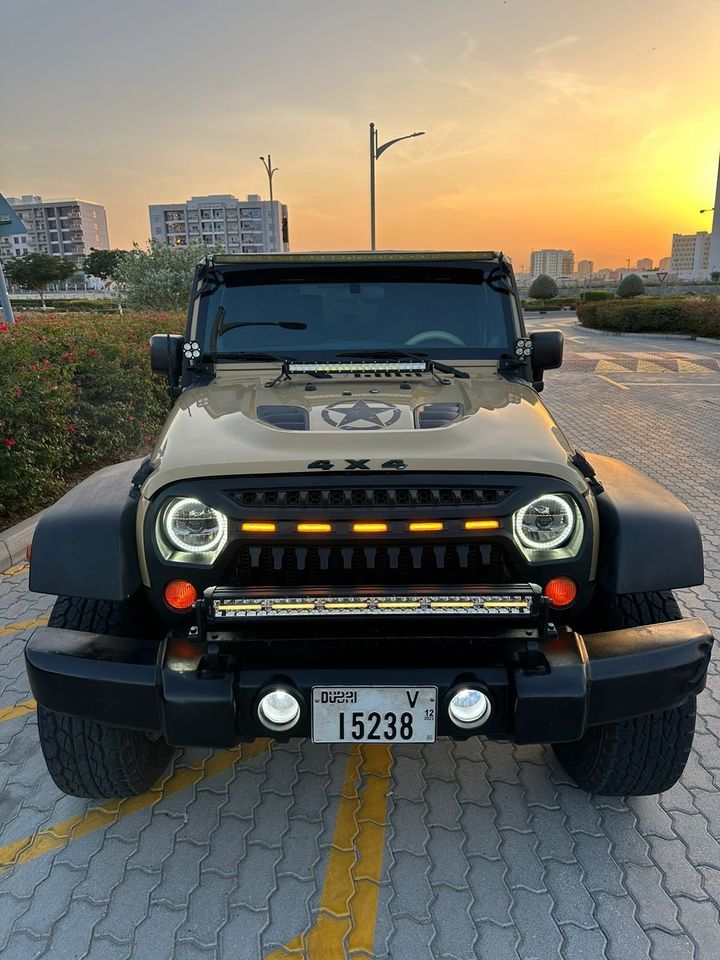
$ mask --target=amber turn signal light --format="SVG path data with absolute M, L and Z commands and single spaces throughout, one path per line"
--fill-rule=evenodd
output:
M 298 533 L 332 533 L 332 527 L 330 523 L 318 522 L 302 522 L 297 524 L 296 528 Z
M 173 609 L 179 611 L 184 611 L 189 610 L 198 598 L 197 590 L 189 581 L 179 580 L 171 580 L 164 588 L 164 598 L 166 603 Z
M 417 521 L 415 522 L 410 522 L 407 529 L 411 532 L 434 532 L 441 531 L 445 528 L 443 522 L 431 521 Z
M 241 526 L 241 531 L 245 533 L 276 533 L 276 524 L 271 522 L 244 522 Z
M 464 524 L 464 529 L 469 531 L 484 530 L 493 530 L 498 529 L 500 525 L 498 520 L 492 519 L 481 519 L 479 520 L 467 520 Z
M 352 533 L 384 533 L 388 532 L 388 523 L 357 522 L 352 524 Z
M 543 592 L 545 597 L 549 598 L 553 607 L 560 608 L 570 605 L 575 599 L 577 595 L 577 586 L 574 580 L 568 577 L 557 577 L 550 580 L 547 584 Z

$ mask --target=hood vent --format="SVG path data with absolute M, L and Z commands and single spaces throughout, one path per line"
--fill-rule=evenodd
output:
M 282 405 L 266 404 L 257 406 L 257 415 L 258 419 L 274 427 L 289 430 L 308 430 L 309 424 L 308 412 L 304 407 L 293 405 Z
M 463 407 L 461 403 L 457 402 L 435 402 L 418 407 L 415 411 L 415 416 L 416 426 L 421 429 L 443 427 L 457 419 L 463 414 Z

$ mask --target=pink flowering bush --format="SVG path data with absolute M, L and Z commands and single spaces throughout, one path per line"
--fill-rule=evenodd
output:
M 0 324 L 0 529 L 18 517 L 29 514 L 54 501 L 74 481 L 105 464 L 134 456 L 152 443 L 170 407 L 163 381 L 150 372 L 148 338 L 155 332 L 181 332 L 184 320 L 180 314 L 139 313 L 107 316 L 100 314 L 24 314 L 15 325 Z

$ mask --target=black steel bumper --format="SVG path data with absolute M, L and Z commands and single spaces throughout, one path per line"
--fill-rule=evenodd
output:
M 315 666 L 307 646 L 299 656 L 271 666 L 245 665 L 240 659 L 221 655 L 208 662 L 203 646 L 172 639 L 159 644 L 55 628 L 36 628 L 26 647 L 26 666 L 36 702 L 51 710 L 135 729 L 161 732 L 170 744 L 181 746 L 225 746 L 271 734 L 259 721 L 255 707 L 262 689 L 280 682 L 296 688 L 305 704 L 310 703 L 312 686 L 399 685 L 435 685 L 438 689 L 438 735 L 464 739 L 477 733 L 525 744 L 579 740 L 587 727 L 672 708 L 703 689 L 714 639 L 702 619 L 690 619 L 585 636 L 568 631 L 542 643 L 533 657 L 518 655 L 517 649 L 503 656 L 480 640 L 457 651 L 450 644 L 434 643 L 434 661 L 415 657 L 411 648 L 401 656 L 363 663 L 361 647 L 352 662 L 334 666 L 331 658 L 318 658 Z M 481 684 L 491 696 L 493 708 L 489 721 L 477 730 L 458 729 L 442 708 L 447 693 L 460 682 Z M 291 736 L 310 736 L 310 720 L 305 708 Z

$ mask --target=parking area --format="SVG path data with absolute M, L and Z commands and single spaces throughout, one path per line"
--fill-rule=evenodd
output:
M 477 740 L 397 747 L 337 747 L 299 741 L 275 745 L 270 739 L 229 751 L 183 750 L 163 779 L 144 797 L 103 804 L 64 797 L 48 778 L 38 746 L 35 714 L 21 656 L 29 631 L 46 619 L 53 599 L 28 593 L 25 564 L 0 575 L 0 956 L 5 960 L 46 957 L 100 960 L 214 960 L 373 958 L 377 960 L 541 960 L 709 960 L 720 955 L 720 684 L 716 656 L 703 694 L 694 749 L 682 782 L 659 798 L 590 798 L 571 784 L 546 747 L 520 747 Z M 683 609 L 720 629 L 720 344 L 664 339 L 605 336 L 584 330 L 568 314 L 529 321 L 533 330 L 560 326 L 566 334 L 566 365 L 548 374 L 545 401 L 579 448 L 622 458 L 664 484 L 690 507 L 702 527 L 706 552 L 706 585 L 678 593 Z

